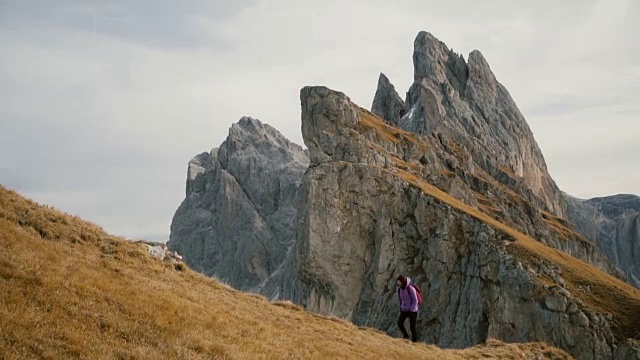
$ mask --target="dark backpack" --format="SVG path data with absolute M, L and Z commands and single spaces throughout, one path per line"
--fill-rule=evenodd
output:
M 418 286 L 412 283 L 407 286 L 413 287 L 416 293 L 416 295 L 418 303 L 418 307 L 419 309 L 422 305 L 422 299 L 421 292 Z M 398 295 L 400 299 L 400 288 L 398 288 Z

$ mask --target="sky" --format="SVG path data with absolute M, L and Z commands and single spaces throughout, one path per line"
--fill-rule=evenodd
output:
M 414 38 L 420 30 L 429 31 L 465 57 L 476 48 L 483 53 L 499 81 L 506 86 L 527 120 L 546 159 L 550 173 L 563 191 L 580 198 L 626 193 L 640 194 L 640 21 L 640 4 L 637 0 L 495 1 L 490 2 L 407 0 L 334 0 L 318 1 L 286 0 L 100 0 L 0 0 L 0 183 L 35 200 L 97 223 L 109 232 L 129 238 L 168 241 L 171 218 L 184 198 L 187 163 L 194 155 L 218 146 L 226 137 L 229 127 L 243 116 L 251 116 L 275 127 L 291 140 L 301 145 L 299 89 L 308 85 L 324 85 L 343 92 L 359 105 L 370 108 L 380 72 L 386 73 L 402 97 L 413 80 L 412 52 Z

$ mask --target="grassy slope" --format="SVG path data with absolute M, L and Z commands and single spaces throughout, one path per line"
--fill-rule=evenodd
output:
M 496 341 L 467 350 L 447 351 L 423 344 L 412 344 L 370 329 L 361 328 L 341 320 L 312 315 L 289 303 L 271 304 L 261 297 L 242 293 L 187 269 L 179 270 L 168 262 L 162 262 L 149 256 L 144 244 L 130 242 L 107 235 L 100 228 L 76 218 L 36 204 L 0 186 L 0 345 L 0 356 L 9 359 L 43 358 L 48 359 L 70 358 L 105 359 L 156 358 L 179 359 L 257 359 L 261 358 L 296 359 L 331 358 L 362 359 L 441 359 L 486 358 L 527 359 L 534 355 L 538 358 L 570 358 L 561 351 L 539 344 L 506 345 Z
M 627 338 L 640 338 L 640 290 L 595 268 L 588 264 L 565 253 L 547 246 L 457 199 L 415 175 L 411 170 L 421 165 L 403 163 L 395 168 L 393 174 L 400 177 L 411 184 L 421 189 L 424 193 L 437 199 L 460 211 L 473 217 L 508 235 L 515 240 L 507 249 L 530 267 L 537 267 L 542 263 L 551 263 L 557 265 L 562 269 L 564 278 L 568 281 L 567 285 L 574 295 L 578 296 L 590 309 L 602 313 L 611 313 L 614 319 L 614 332 L 621 341 Z M 362 109 L 359 113 L 362 127 L 373 131 L 382 138 L 386 139 L 393 138 L 398 142 L 400 137 L 406 141 L 420 141 L 415 139 L 415 135 L 406 134 L 402 131 L 387 124 L 381 119 Z M 559 219 L 548 213 L 548 220 L 560 231 L 570 231 L 561 224 Z M 581 286 L 588 286 L 592 292 L 580 291 Z

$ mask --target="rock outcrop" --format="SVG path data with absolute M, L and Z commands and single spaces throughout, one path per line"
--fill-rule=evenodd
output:
M 299 190 L 298 231 L 296 250 L 297 274 L 303 293 L 301 301 L 308 310 L 349 319 L 358 324 L 377 327 L 396 335 L 397 302 L 394 279 L 401 273 L 409 274 L 423 290 L 425 305 L 419 324 L 420 339 L 445 347 L 467 347 L 484 341 L 489 337 L 515 342 L 544 341 L 562 348 L 581 359 L 614 358 L 628 338 L 640 337 L 640 315 L 631 315 L 640 311 L 640 294 L 628 285 L 580 261 L 546 246 L 523 233 L 494 219 L 428 182 L 431 161 L 440 157 L 442 163 L 455 156 L 435 137 L 420 137 L 385 124 L 373 115 L 351 103 L 345 95 L 320 87 L 302 89 L 301 93 L 303 138 L 310 151 L 311 163 Z M 473 191 L 460 183 L 461 193 Z M 436 155 L 425 160 L 425 152 Z
M 626 277 L 630 283 L 640 288 L 640 197 L 633 195 L 620 195 L 582 200 L 567 196 L 568 202 L 567 214 L 568 220 L 576 225 L 576 229 L 588 238 L 593 239 L 604 254 L 620 269 L 625 272 Z
M 399 121 L 406 114 L 406 107 L 404 102 L 398 94 L 395 88 L 384 74 L 382 72 L 379 77 L 377 88 L 372 105 L 372 112 L 389 123 L 397 126 Z
M 308 157 L 305 150 L 283 137 L 279 132 L 255 119 L 245 117 L 231 127 L 228 137 L 220 147 L 197 156 L 188 164 L 187 195 L 173 218 L 168 246 L 182 255 L 189 266 L 211 276 L 215 276 L 237 288 L 248 289 L 257 286 L 268 278 L 285 260 L 287 252 L 295 239 L 295 229 L 291 221 L 295 214 L 293 203 L 295 193 L 301 178 L 308 165 Z

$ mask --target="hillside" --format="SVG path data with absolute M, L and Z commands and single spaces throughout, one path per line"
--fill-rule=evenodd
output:
M 610 275 L 596 269 L 591 265 L 548 246 L 517 230 L 468 205 L 420 178 L 419 173 L 411 169 L 419 169 L 420 163 L 403 162 L 390 172 L 418 188 L 425 194 L 439 200 L 443 203 L 486 224 L 508 236 L 506 250 L 528 267 L 542 273 L 541 269 L 550 264 L 557 266 L 564 278 L 563 286 L 583 302 L 592 311 L 611 314 L 614 322 L 614 330 L 620 338 L 640 338 L 640 290 Z M 403 134 L 395 128 L 384 123 L 382 119 L 372 116 L 363 109 L 359 114 L 363 128 L 374 133 L 373 137 L 381 139 L 393 139 L 397 142 L 398 134 Z M 555 281 L 542 275 L 537 280 L 553 286 Z M 589 291 L 580 290 L 585 287 L 589 287 Z M 404 139 L 409 139 L 405 133 Z M 387 155 L 393 158 L 393 153 Z
M 310 314 L 287 302 L 271 304 L 262 297 L 241 293 L 178 264 L 157 260 L 148 254 L 147 245 L 110 236 L 94 225 L 25 199 L 0 186 L 0 241 L 4 250 L 0 253 L 0 354 L 6 359 L 28 358 L 173 359 L 255 359 L 262 358 L 311 359 L 315 358 L 376 359 L 465 359 L 492 358 L 515 359 L 569 359 L 565 352 L 540 344 L 504 344 L 492 339 L 483 345 L 465 350 L 443 350 L 422 344 L 413 344 L 389 337 L 375 330 L 359 327 L 342 320 Z

